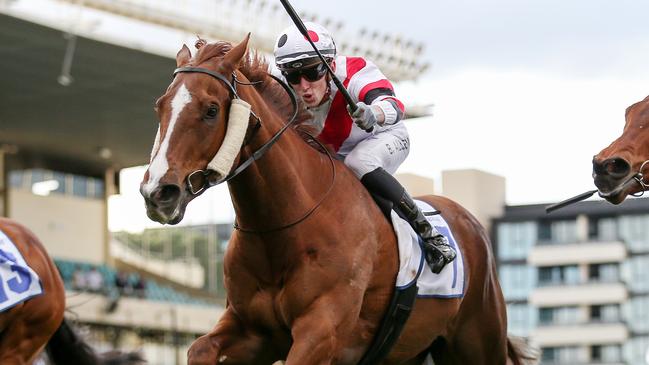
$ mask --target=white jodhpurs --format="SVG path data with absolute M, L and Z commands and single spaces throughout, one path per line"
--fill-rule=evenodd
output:
M 380 167 L 392 174 L 396 172 L 397 168 L 401 165 L 408 155 L 410 150 L 410 143 L 408 133 L 402 122 L 388 129 L 380 130 L 373 135 L 359 142 L 344 159 L 344 163 L 352 170 L 359 179 L 366 174 Z

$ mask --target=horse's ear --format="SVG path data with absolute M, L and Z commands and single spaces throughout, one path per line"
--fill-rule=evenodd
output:
M 247 49 L 248 42 L 250 38 L 250 34 L 249 32 L 243 41 L 242 41 L 225 54 L 223 61 L 225 66 L 232 69 L 235 69 L 237 65 L 238 65 L 245 54 Z
M 191 57 L 191 53 L 188 47 L 184 44 L 183 43 L 183 47 L 180 50 L 176 55 L 177 67 L 180 67 L 186 64 L 190 61 Z

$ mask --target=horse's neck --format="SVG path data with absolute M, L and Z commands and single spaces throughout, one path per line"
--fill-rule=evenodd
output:
M 238 223 L 241 227 L 259 230 L 273 229 L 293 222 L 314 206 L 327 191 L 332 181 L 333 173 L 331 162 L 327 156 L 316 151 L 305 143 L 294 131 L 289 128 L 264 155 L 240 175 L 231 181 L 229 185 Z M 272 137 L 288 121 L 282 120 L 267 106 L 257 93 L 246 97 L 253 106 L 253 110 L 261 118 L 262 126 L 242 152 L 241 161 L 246 159 Z

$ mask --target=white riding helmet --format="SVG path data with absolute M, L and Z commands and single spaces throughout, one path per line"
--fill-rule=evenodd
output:
M 283 71 L 293 69 L 297 69 L 319 63 L 320 60 L 313 48 L 308 41 L 300 32 L 294 24 L 284 30 L 277 39 L 274 50 L 275 62 L 278 68 Z M 333 59 L 336 55 L 336 47 L 333 38 L 327 29 L 317 23 L 309 22 L 304 22 L 309 35 L 316 47 L 326 59 Z

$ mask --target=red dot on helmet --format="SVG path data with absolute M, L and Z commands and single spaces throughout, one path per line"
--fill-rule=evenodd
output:
M 311 30 L 308 30 L 308 34 L 311 41 L 316 42 L 319 40 L 319 37 L 317 33 Z M 305 39 L 307 39 L 306 36 Z

